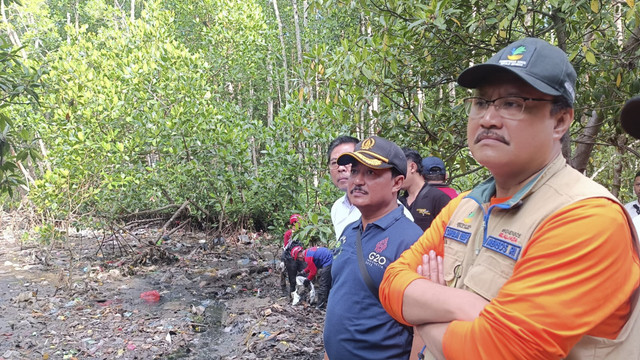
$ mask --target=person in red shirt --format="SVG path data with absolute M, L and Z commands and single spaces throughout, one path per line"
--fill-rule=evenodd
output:
M 284 243 L 283 247 L 285 250 L 290 249 L 289 242 L 293 234 L 294 230 L 294 228 L 290 228 L 285 232 L 284 237 Z M 295 226 L 295 225 L 298 221 L 301 215 L 297 214 L 292 214 L 290 217 L 289 222 L 290 226 Z
M 312 247 L 306 250 L 304 250 L 302 246 L 297 246 L 291 249 L 291 257 L 297 260 L 306 262 L 306 266 L 303 270 L 303 272 L 308 274 L 304 284 L 306 285 L 318 275 L 319 281 L 318 294 L 318 300 L 316 308 L 321 309 L 325 309 L 331 286 L 331 267 L 333 260 L 333 255 L 332 251 L 324 247 Z
M 301 215 L 295 213 L 290 216 L 289 222 L 290 228 L 285 233 L 283 239 L 283 252 L 281 258 L 283 266 L 281 274 L 281 288 L 284 296 L 290 296 L 296 289 L 296 274 L 304 268 L 304 263 L 293 258 L 291 256 L 290 252 L 293 247 L 297 246 L 301 246 L 301 243 L 297 241 L 291 241 L 291 239 L 299 221 Z M 288 278 L 289 287 L 287 291 L 287 280 Z

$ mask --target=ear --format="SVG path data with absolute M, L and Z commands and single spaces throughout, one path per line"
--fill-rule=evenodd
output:
M 555 119 L 554 134 L 553 136 L 559 140 L 561 139 L 564 134 L 568 131 L 573 121 L 574 117 L 574 108 L 566 108 L 554 115 Z
M 410 161 L 408 165 L 407 173 L 417 172 L 417 164 L 412 161 Z
M 405 176 L 401 175 L 400 175 L 393 178 L 393 182 L 392 191 L 396 193 L 400 191 L 404 182 Z

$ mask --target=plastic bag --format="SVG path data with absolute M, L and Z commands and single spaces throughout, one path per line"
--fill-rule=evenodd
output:
M 160 298 L 160 293 L 156 290 L 151 290 L 153 291 L 149 291 L 141 293 L 140 298 L 146 302 L 149 303 L 153 303 L 158 302 Z
M 315 303 L 315 288 L 313 282 L 309 282 L 310 288 L 305 287 L 304 282 L 308 279 L 304 276 L 297 276 L 296 279 L 297 286 L 295 291 L 291 294 L 293 299 L 292 305 L 296 305 L 302 300 L 308 300 L 309 305 Z

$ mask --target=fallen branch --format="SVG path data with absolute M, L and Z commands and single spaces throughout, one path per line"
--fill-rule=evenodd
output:
M 160 221 L 165 219 L 161 217 L 156 217 L 158 218 L 151 218 L 135 220 L 129 222 L 124 225 L 125 229 L 127 227 L 131 227 L 135 226 L 139 224 L 146 224 L 155 222 Z
M 186 200 L 173 215 L 163 226 L 161 229 L 162 230 L 159 235 L 155 242 L 157 244 L 160 239 L 165 235 L 166 235 L 166 230 L 167 228 L 187 206 L 190 203 L 189 200 Z
M 178 226 L 174 228 L 165 235 L 169 236 L 172 235 L 174 233 L 187 225 L 190 221 L 190 219 L 187 219 L 187 220 L 183 222 Z
M 255 266 L 248 268 L 243 268 L 235 270 L 229 272 L 227 276 L 228 278 L 232 278 L 245 274 L 249 275 L 252 274 L 257 273 L 268 272 L 269 271 L 269 267 L 260 265 L 259 266 Z
M 117 218 L 122 219 L 124 219 L 132 217 L 143 216 L 160 213 L 166 210 L 178 207 L 180 206 L 177 204 L 171 204 L 155 209 L 145 210 L 129 214 L 122 215 Z
M 201 212 L 205 214 L 210 221 L 215 222 L 215 218 L 207 211 L 201 207 L 195 202 L 191 199 L 188 199 L 189 202 Z

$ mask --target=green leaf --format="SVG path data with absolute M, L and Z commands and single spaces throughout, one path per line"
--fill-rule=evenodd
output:
M 585 59 L 591 64 L 596 64 L 596 58 L 594 54 L 590 51 L 586 51 L 585 54 Z

